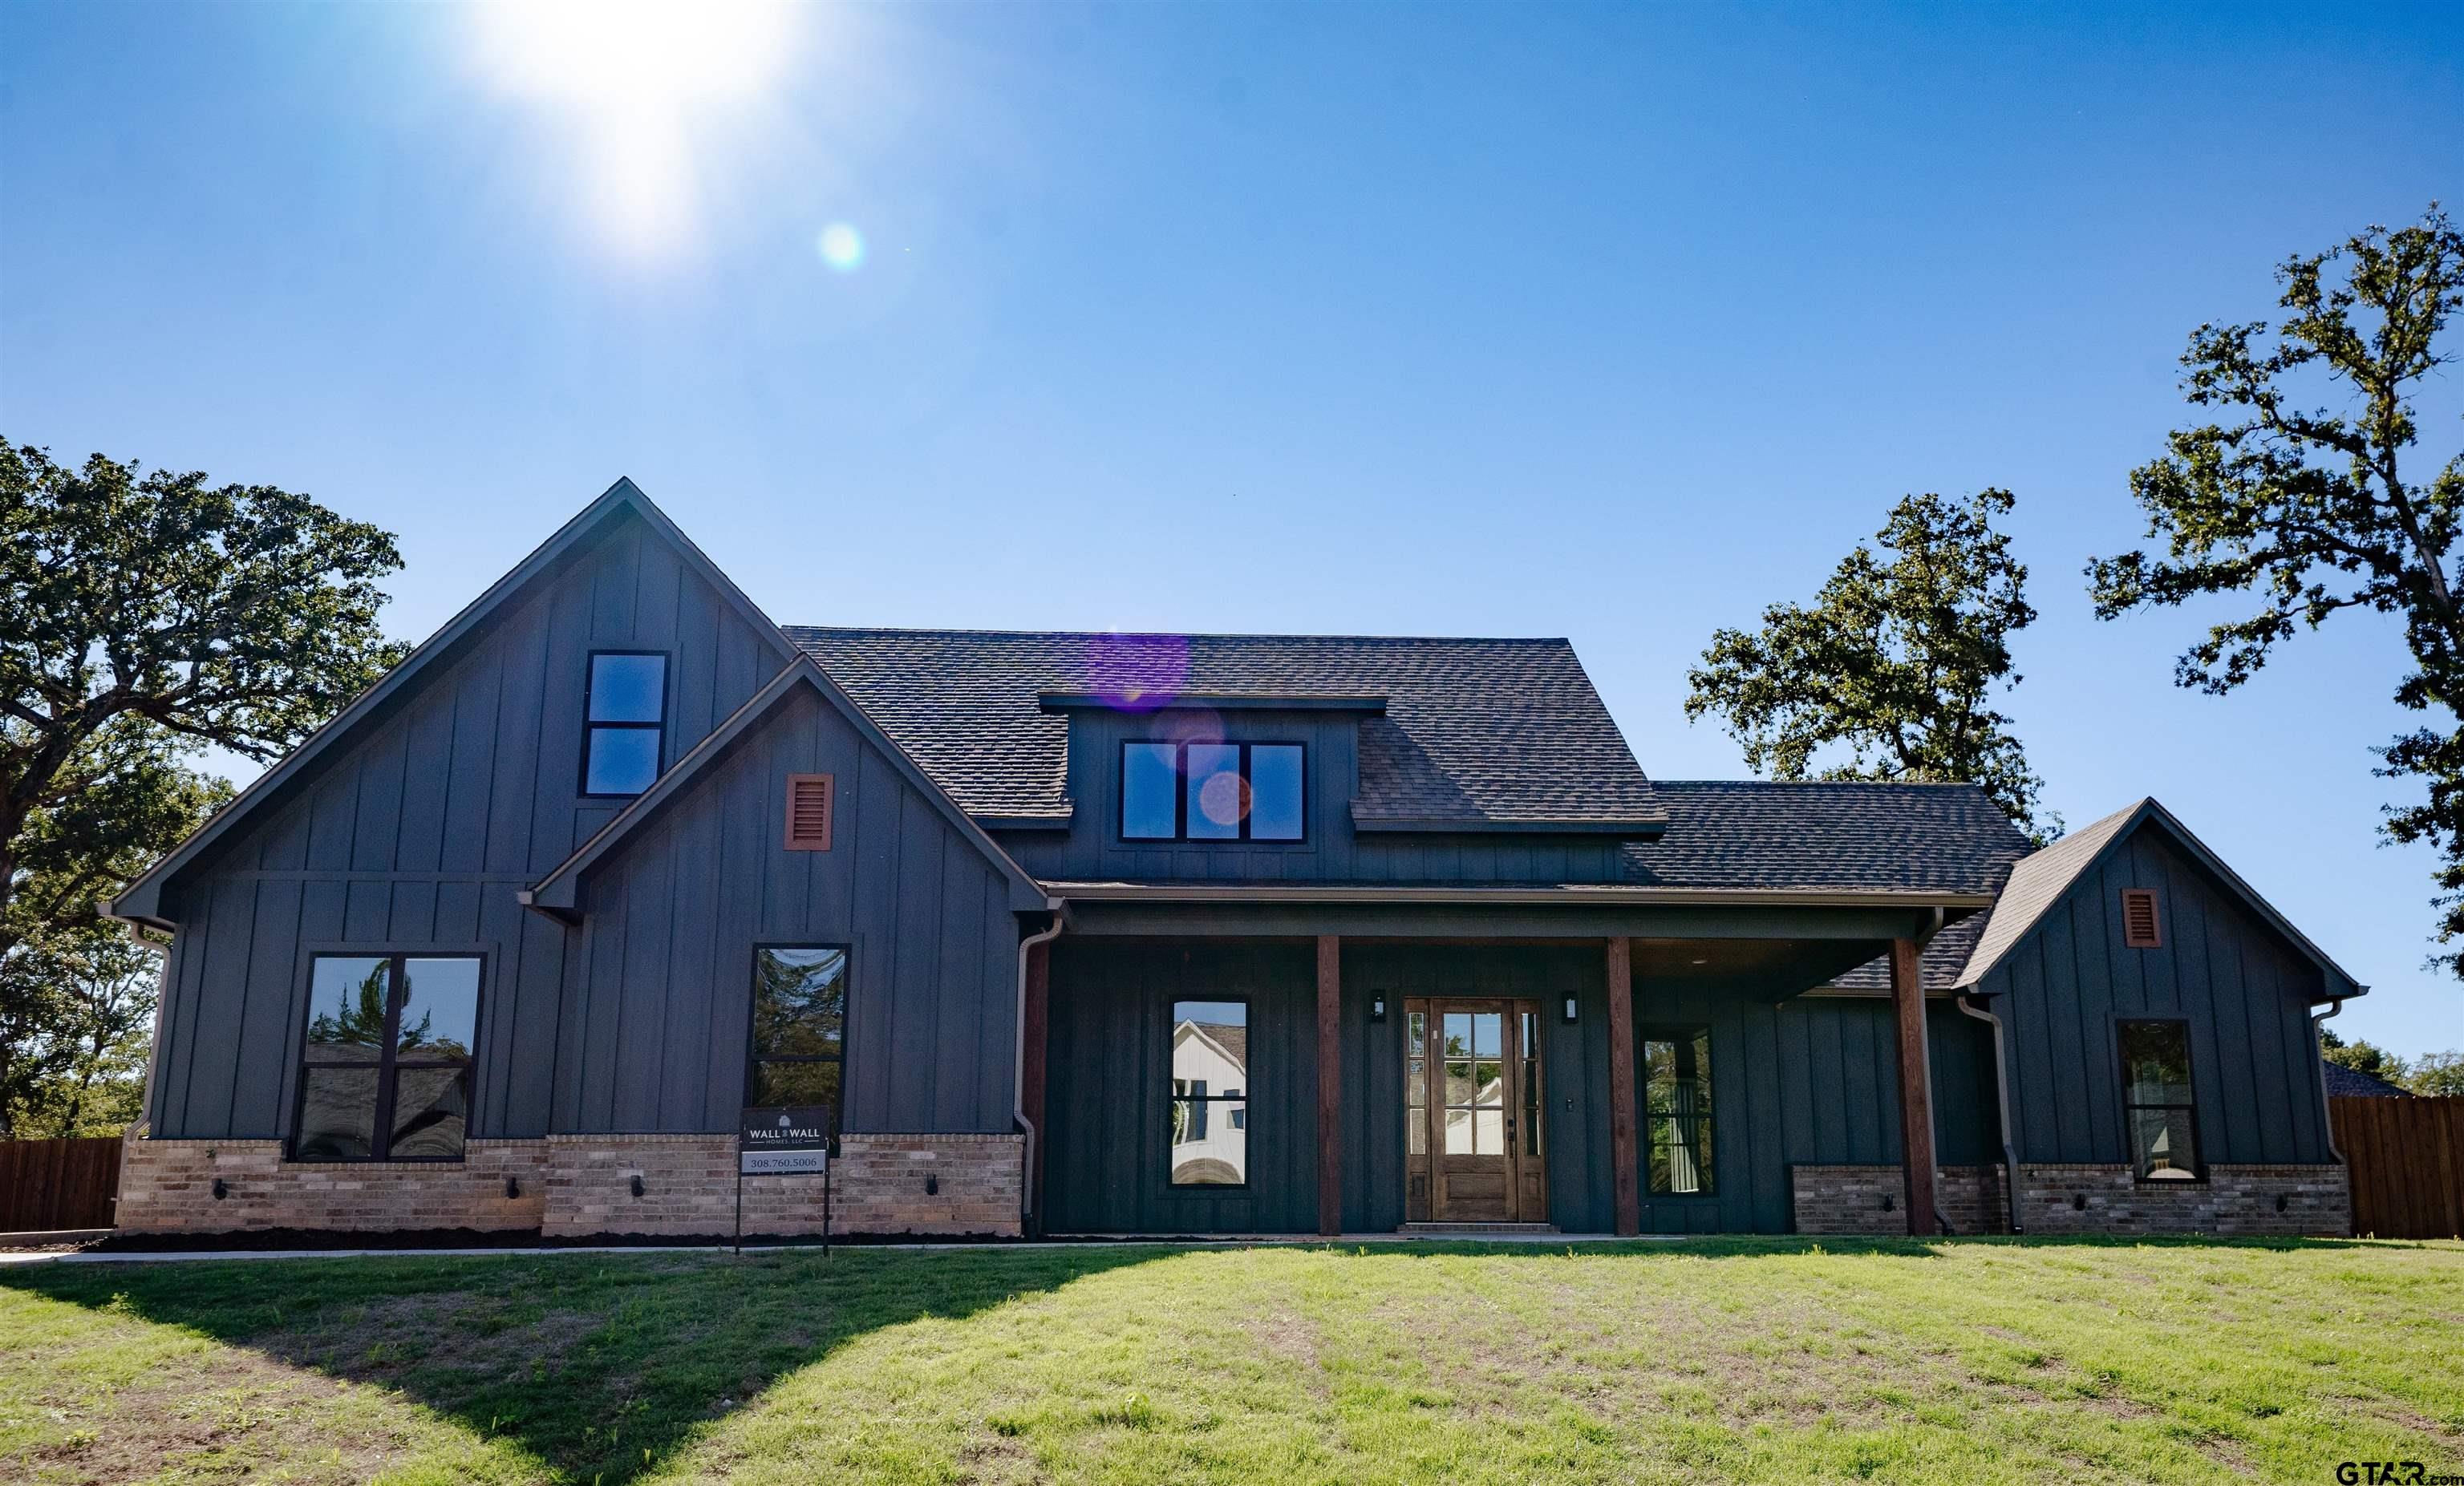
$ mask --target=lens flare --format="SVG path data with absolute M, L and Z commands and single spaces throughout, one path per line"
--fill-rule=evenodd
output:
M 852 225 L 842 222 L 829 225 L 820 233 L 817 244 L 819 254 L 827 266 L 841 273 L 851 273 L 862 266 L 866 253 L 866 245 L 861 232 Z

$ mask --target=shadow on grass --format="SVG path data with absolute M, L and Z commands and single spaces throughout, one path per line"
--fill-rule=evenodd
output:
M 1050 1292 L 1083 1278 L 1204 1250 L 1129 1244 L 911 1253 L 859 1249 L 762 1254 L 419 1256 L 133 1265 L 47 1265 L 0 1274 L 0 1286 L 191 1331 L 323 1374 L 390 1389 L 483 1435 L 513 1441 L 561 1479 L 617 1486 L 663 1464 L 697 1429 L 750 1404 L 777 1380 L 871 1332 L 925 1319 L 963 1320 L 1017 1298 Z M 1475 1240 L 1384 1244 L 1307 1244 L 1294 1249 L 1392 1261 L 1445 1257 L 1561 1261 L 1568 1252 L 1638 1263 L 1824 1256 L 1930 1259 L 1947 1244 L 2119 1250 L 2142 1245 L 2283 1251 L 2355 1247 L 2354 1240 L 2062 1237 L 2012 1237 L 1923 1241 L 1902 1238 L 1734 1236 L 1651 1243 L 1484 1244 Z

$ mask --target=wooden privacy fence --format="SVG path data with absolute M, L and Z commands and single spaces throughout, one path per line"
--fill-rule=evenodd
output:
M 2464 1237 L 2464 1098 L 2345 1097 L 2329 1100 L 2332 1129 L 2348 1165 L 2355 1234 L 2366 1236 L 2422 1238 Z
M 115 1225 L 114 1210 L 123 1146 L 119 1137 L 89 1138 L 0 1142 L 0 1233 L 106 1229 Z

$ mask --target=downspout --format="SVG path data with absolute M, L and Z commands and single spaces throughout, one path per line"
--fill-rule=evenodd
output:
M 2017 1235 L 2025 1231 L 2017 1201 L 2015 1147 L 2012 1125 L 2012 1104 L 2008 1078 L 2004 1025 L 1998 1015 L 1976 1004 L 1970 993 L 1960 993 L 1954 1002 L 1964 1014 L 1988 1023 L 1992 1031 L 2004 1173 L 2005 1201 L 2012 1233 Z
M 1034 1181 L 1036 1147 L 1040 1132 L 1028 1118 L 1024 1106 L 1024 1064 L 1028 964 L 1032 949 L 1059 937 L 1066 926 L 1066 901 L 1049 897 L 1046 902 L 1053 916 L 1049 928 L 1020 940 L 1014 1023 L 1013 1076 L 1013 1120 L 1023 1135 L 1022 1187 L 1022 1228 L 1028 1228 L 1027 1219 L 1033 1215 L 1035 1199 Z
M 2322 1127 L 2330 1153 L 2339 1164 L 2347 1164 L 2344 1154 L 2337 1144 L 2323 1072 L 2323 1048 L 2321 1035 L 2323 1021 L 2341 1014 L 2344 997 L 2332 997 L 2329 1011 L 2309 1017 L 2313 1035 L 2314 1062 L 2321 1065 L 2321 1071 L 2317 1075 Z

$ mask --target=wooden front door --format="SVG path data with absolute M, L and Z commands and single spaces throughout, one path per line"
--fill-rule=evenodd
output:
M 1547 1221 L 1538 1003 L 1507 999 L 1406 999 L 1407 1220 L 1431 1222 L 1535 1223 Z

